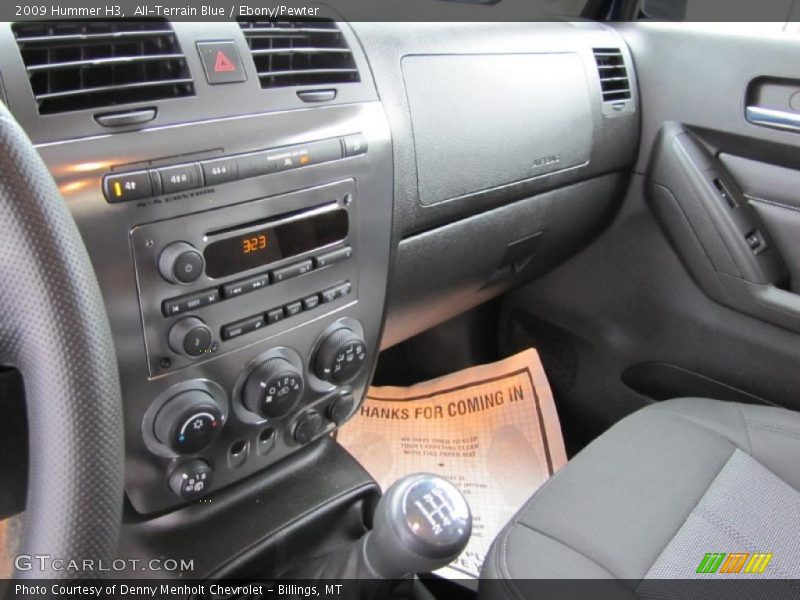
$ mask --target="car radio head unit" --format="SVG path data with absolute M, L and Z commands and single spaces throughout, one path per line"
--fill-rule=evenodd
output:
M 351 258 L 358 248 L 357 232 L 351 227 L 351 212 L 356 211 L 355 188 L 352 181 L 344 181 L 273 197 L 260 198 L 234 206 L 135 227 L 131 235 L 150 374 L 156 376 L 205 361 L 258 340 L 285 327 L 284 319 L 294 322 L 309 310 L 317 315 L 342 300 L 353 301 L 357 295 L 358 269 Z

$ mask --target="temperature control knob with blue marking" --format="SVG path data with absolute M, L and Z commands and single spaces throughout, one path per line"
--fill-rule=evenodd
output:
M 155 437 L 162 443 L 178 453 L 185 454 L 198 452 L 210 444 L 216 437 L 223 424 L 223 416 L 221 410 L 212 396 L 203 390 L 190 390 L 181 393 L 168 401 L 156 416 L 154 427 Z

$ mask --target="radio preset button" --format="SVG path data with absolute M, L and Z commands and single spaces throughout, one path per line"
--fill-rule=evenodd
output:
M 336 287 L 336 293 L 339 298 L 349 295 L 352 289 L 352 284 L 348 281 L 341 284 Z
M 276 309 L 269 310 L 266 314 L 266 319 L 268 324 L 272 324 L 276 323 L 280 321 L 284 318 L 284 313 L 283 308 L 274 308 Z
M 201 162 L 201 166 L 203 173 L 205 185 L 209 186 L 232 181 L 238 178 L 238 169 L 236 160 L 233 158 L 219 158 L 221 159 L 210 160 Z
M 321 292 L 321 298 L 323 303 L 328 303 L 340 298 L 348 295 L 351 291 L 352 287 L 350 282 L 348 281 L 327 289 Z
M 322 268 L 349 259 L 352 255 L 352 249 L 349 245 L 345 247 L 336 249 L 319 255 L 314 258 L 316 268 Z
M 310 310 L 318 306 L 320 301 L 318 293 L 307 297 L 302 300 L 303 310 Z
M 313 269 L 313 263 L 311 259 L 308 259 L 271 271 L 272 282 L 281 282 L 298 276 L 307 273 Z
M 227 298 L 232 298 L 264 288 L 268 285 L 269 278 L 267 274 L 263 274 L 258 276 L 224 285 L 223 290 L 224 296 Z
M 203 185 L 198 163 L 189 163 L 191 164 L 180 165 L 157 169 L 161 179 L 163 193 L 170 193 L 182 191 L 200 187 Z
M 296 301 L 285 305 L 284 310 L 287 317 L 295 316 L 300 313 L 302 309 L 302 305 L 300 301 Z
M 247 318 L 228 325 L 223 326 L 221 336 L 223 340 L 229 340 L 240 336 L 263 328 L 266 324 L 263 316 L 259 315 L 259 316 Z
M 103 185 L 104 194 L 109 203 L 116 203 L 139 199 L 151 196 L 153 191 L 150 175 L 147 171 L 138 171 L 117 175 L 109 175 L 104 178 Z

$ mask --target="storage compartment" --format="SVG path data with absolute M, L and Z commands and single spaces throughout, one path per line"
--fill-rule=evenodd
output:
M 514 285 L 546 271 L 584 246 L 606 223 L 625 182 L 625 175 L 612 174 L 529 198 L 404 239 L 398 247 L 390 292 L 388 315 L 381 347 L 387 348 L 502 293 Z
M 430 205 L 587 164 L 590 158 L 594 129 L 590 94 L 583 62 L 578 54 L 565 52 L 548 54 L 446 55 L 424 55 L 408 56 L 403 59 L 402 67 L 411 118 L 416 156 L 419 202 L 423 205 Z

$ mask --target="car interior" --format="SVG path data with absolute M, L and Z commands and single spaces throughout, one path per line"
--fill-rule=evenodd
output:
M 652 582 L 695 579 L 798 580 L 800 573 L 800 72 L 793 1 L 765 2 L 763 23 L 692 22 L 693 0 L 673 8 L 652 0 L 594 0 L 558 3 L 569 14 L 525 23 L 491 16 L 511 0 L 471 5 L 433 0 L 439 21 L 359 19 L 331 9 L 292 20 L 254 14 L 205 22 L 168 18 L 26 18 L 0 23 L 0 515 L 0 577 L 26 579 L 91 577 L 92 565 L 126 559 L 113 577 L 228 581 L 359 582 L 358 598 L 545 598 L 536 580 L 604 580 L 612 597 L 679 597 Z M 336 437 L 358 415 L 371 386 L 409 386 L 512 356 L 535 348 L 549 382 L 569 461 L 527 499 L 494 539 L 478 579 L 451 579 L 433 574 L 458 556 L 480 520 L 456 483 L 432 473 L 411 473 L 385 489 Z M 188 559 L 190 568 L 141 574 L 134 560 Z M 184 598 L 269 598 L 233 588 Z M 76 572 L 57 565 L 74 556 L 83 560 Z M 796 597 L 796 582 L 768 597 Z

